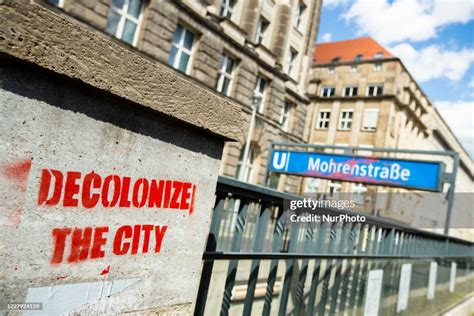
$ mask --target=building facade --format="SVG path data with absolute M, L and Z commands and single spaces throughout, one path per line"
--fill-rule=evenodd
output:
M 238 178 L 249 183 L 262 184 L 270 140 L 302 142 L 309 101 L 306 95 L 307 75 L 311 65 L 322 0 L 178 0 L 174 1 L 164 0 L 47 0 L 57 8 L 57 12 L 71 17 L 104 34 L 156 62 L 165 64 L 188 76 L 192 80 L 232 100 L 240 106 L 247 122 L 242 138 L 239 142 L 229 143 L 225 147 L 221 171 L 222 175 Z M 270 182 L 271 187 L 292 192 L 297 192 L 299 179 L 291 177 L 273 177 Z M 254 124 L 249 129 L 252 118 L 252 107 L 256 107 Z
M 439 113 L 398 58 L 370 38 L 358 39 L 320 44 L 316 45 L 313 65 L 308 90 L 312 102 L 310 107 L 306 129 L 305 140 L 311 144 L 339 146 L 334 152 L 344 152 L 344 147 L 361 147 L 355 154 L 371 156 L 381 154 L 372 152 L 370 148 L 380 148 L 420 150 L 455 151 L 460 154 L 460 166 L 457 173 L 456 192 L 473 192 L 473 173 L 472 160 L 447 125 Z M 331 195 L 340 192 L 352 192 L 361 199 L 361 210 L 368 206 L 366 199 L 372 197 L 369 211 L 375 214 L 413 225 L 431 226 L 422 222 L 428 222 L 435 228 L 445 221 L 446 208 L 441 208 L 429 215 L 413 207 L 388 206 L 392 197 L 409 191 L 404 189 L 384 188 L 355 183 L 315 179 L 306 179 L 301 189 L 302 193 L 319 192 L 326 192 Z M 453 171 L 453 160 L 447 157 L 407 154 L 395 154 L 383 153 L 390 157 L 444 161 L 447 171 Z M 376 191 L 378 197 L 386 198 L 386 202 L 378 205 L 372 200 Z
M 390 148 L 458 151 L 461 158 L 456 190 L 460 192 L 473 192 L 472 161 L 452 132 L 400 60 L 370 38 L 320 44 L 314 46 L 321 8 L 321 0 L 217 0 L 211 1 L 171 0 L 44 0 L 59 14 L 76 21 L 156 63 L 163 64 L 187 76 L 190 80 L 215 92 L 237 104 L 244 114 L 246 122 L 240 141 L 226 143 L 220 173 L 249 183 L 263 184 L 270 141 L 278 141 L 367 148 L 356 153 L 371 155 L 370 148 Z M 368 193 L 392 193 L 404 190 L 379 188 L 358 183 L 347 183 L 317 179 L 303 179 L 293 176 L 271 174 L 267 185 L 278 190 L 294 193 L 321 192 L 349 192 L 360 193 L 359 198 Z M 384 205 L 376 207 L 371 200 L 373 213 L 413 225 L 413 216 L 390 210 Z M 452 168 L 452 161 L 446 158 L 447 168 Z M 442 211 L 437 216 L 438 223 L 443 215 Z

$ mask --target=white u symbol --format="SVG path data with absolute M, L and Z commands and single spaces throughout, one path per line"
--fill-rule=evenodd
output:
M 285 167 L 288 153 L 284 153 L 276 152 L 274 153 L 273 162 L 273 166 L 274 168 L 279 170 L 284 168 Z M 280 154 L 281 154 L 281 160 L 279 161 L 278 162 L 279 158 Z

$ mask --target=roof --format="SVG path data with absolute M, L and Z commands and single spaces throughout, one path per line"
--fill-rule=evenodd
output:
M 321 64 L 336 63 L 357 61 L 357 57 L 360 56 L 360 61 L 371 60 L 378 58 L 391 58 L 395 57 L 392 54 L 370 37 L 364 37 L 362 38 L 316 44 L 314 56 L 314 60 L 315 64 Z M 376 57 L 377 53 L 381 53 L 381 57 Z

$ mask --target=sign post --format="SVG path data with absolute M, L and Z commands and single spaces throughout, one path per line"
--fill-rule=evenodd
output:
M 275 150 L 272 157 L 270 167 L 270 172 L 275 172 L 344 181 L 365 183 L 375 185 L 380 185 L 432 191 L 441 191 L 441 162 L 436 162 L 409 160 L 402 160 L 390 158 L 379 158 L 348 155 Z
M 456 175 L 459 162 L 459 154 L 452 151 L 432 151 L 410 150 L 383 148 L 370 148 L 371 152 L 402 153 L 443 156 L 450 156 L 453 160 L 453 170 L 449 173 L 445 172 L 445 164 L 440 161 L 434 161 L 403 159 L 383 157 L 370 157 L 355 155 L 354 152 L 358 150 L 368 150 L 367 148 L 355 147 L 329 146 L 305 144 L 283 143 L 277 143 L 271 142 L 264 183 L 267 184 L 269 173 L 271 172 L 351 182 L 365 183 L 372 185 L 394 187 L 436 192 L 442 192 L 444 183 L 451 184 L 447 193 L 448 206 L 445 224 L 445 234 L 448 234 L 453 203 Z M 345 154 L 339 154 L 316 152 L 313 149 L 343 149 Z M 307 150 L 291 150 L 287 148 L 303 148 Z

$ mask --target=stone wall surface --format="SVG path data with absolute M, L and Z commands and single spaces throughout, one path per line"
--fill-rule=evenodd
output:
M 24 1 L 4 1 L 0 7 L 1 13 L 5 20 L 0 32 L 1 40 L 0 48 L 2 52 L 87 83 L 95 87 L 148 107 L 185 122 L 207 130 L 226 139 L 234 139 L 238 137 L 242 120 L 235 105 L 208 90 L 196 88 L 190 89 L 193 85 L 186 79 L 158 63 L 151 62 L 93 32 L 86 30 L 81 26 L 55 14 L 37 4 L 28 4 Z

